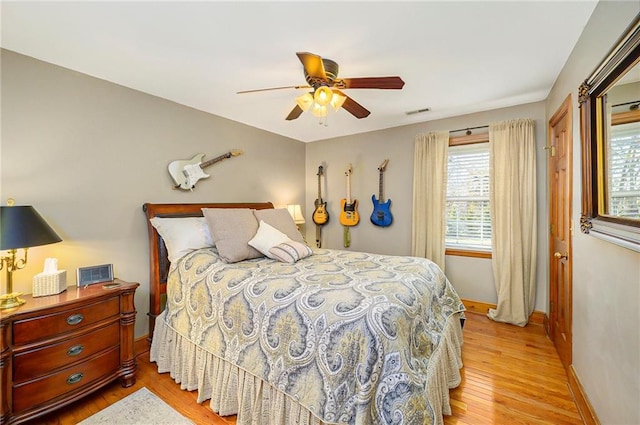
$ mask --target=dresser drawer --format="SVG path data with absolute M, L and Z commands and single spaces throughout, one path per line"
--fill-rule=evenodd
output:
M 14 385 L 13 394 L 13 412 L 19 412 L 27 408 L 31 408 L 59 396 L 81 388 L 102 377 L 115 373 L 119 369 L 120 363 L 119 347 L 115 347 L 109 351 L 74 366 L 69 367 L 51 375 L 23 384 Z
M 38 349 L 16 355 L 13 360 L 13 380 L 15 384 L 44 375 L 73 363 L 81 361 L 107 348 L 119 345 L 120 332 L 120 324 L 118 320 L 110 325 L 92 332 L 75 337 L 53 345 L 49 345 Z
M 39 340 L 45 339 L 59 335 L 119 314 L 119 297 L 113 297 L 98 303 L 73 308 L 58 313 L 27 319 L 15 321 L 13 325 L 13 344 L 17 346 L 35 342 Z

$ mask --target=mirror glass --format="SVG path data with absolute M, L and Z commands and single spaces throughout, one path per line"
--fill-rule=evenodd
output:
M 636 63 L 602 96 L 605 114 L 605 133 L 603 150 L 605 166 L 602 175 L 603 213 L 609 216 L 640 220 L 640 64 Z

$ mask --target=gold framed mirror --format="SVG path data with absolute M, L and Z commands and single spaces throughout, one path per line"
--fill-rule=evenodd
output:
M 638 14 L 607 56 L 579 88 L 582 148 L 582 212 L 580 220 L 580 228 L 583 233 L 595 232 L 604 235 L 608 239 L 637 250 L 640 246 L 640 16 Z

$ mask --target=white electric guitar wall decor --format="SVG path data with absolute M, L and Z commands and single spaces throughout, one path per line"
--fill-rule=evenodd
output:
M 241 155 L 244 151 L 240 150 L 233 150 L 217 157 L 203 162 L 204 154 L 198 154 L 189 160 L 178 160 L 171 162 L 168 166 L 168 170 L 175 184 L 174 189 L 192 190 L 200 179 L 211 177 L 203 172 L 203 168 L 212 165 L 225 159 Z

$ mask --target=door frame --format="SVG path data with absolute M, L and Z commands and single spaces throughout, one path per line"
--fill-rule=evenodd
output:
M 568 279 L 567 283 L 569 303 L 569 311 L 564 313 L 569 315 L 569 324 L 568 341 L 570 348 L 569 359 L 561 359 L 567 371 L 572 362 L 573 308 L 572 284 L 573 280 L 572 265 L 572 241 L 574 233 L 573 204 L 573 120 L 572 97 L 571 92 L 548 121 L 547 144 L 548 154 L 547 159 L 548 187 L 548 202 L 549 234 L 548 252 L 549 266 L 548 270 L 549 288 L 549 313 L 548 318 L 545 322 L 545 329 L 551 340 L 554 341 L 554 324 L 557 314 L 557 277 L 553 275 L 552 262 L 557 261 L 554 257 L 554 248 L 551 233 L 551 224 L 553 220 L 553 214 L 551 198 L 553 192 L 550 187 L 554 182 L 551 155 L 554 139 L 553 127 L 562 119 L 566 117 L 567 127 L 567 156 L 568 160 L 567 165 L 568 192 L 568 210 L 569 224 L 567 244 L 568 259 L 567 257 Z

